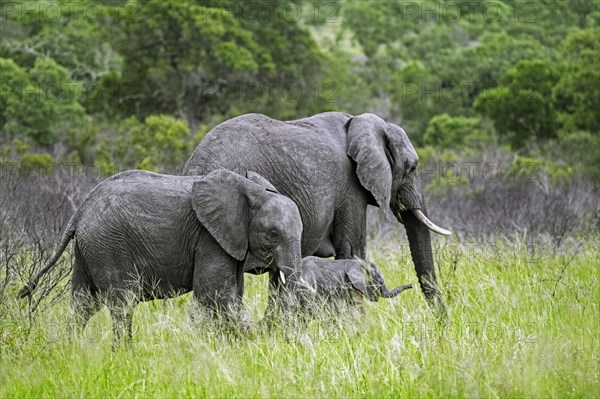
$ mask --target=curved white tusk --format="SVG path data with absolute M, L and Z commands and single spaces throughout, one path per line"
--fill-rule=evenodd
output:
M 411 210 L 417 219 L 421 222 L 428 228 L 432 231 L 439 234 L 444 235 L 449 235 L 453 234 L 451 232 L 436 225 L 427 218 L 422 211 L 418 209 L 413 209 L 415 210 Z
M 286 279 L 284 274 L 282 270 L 279 270 L 279 274 L 282 284 L 285 285 L 286 283 Z

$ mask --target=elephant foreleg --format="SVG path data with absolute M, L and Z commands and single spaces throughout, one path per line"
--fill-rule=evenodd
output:
M 215 316 L 223 315 L 227 319 L 236 319 L 240 318 L 242 311 L 243 277 L 243 267 L 240 263 L 225 252 L 213 238 L 209 236 L 204 243 L 199 244 L 195 255 L 196 263 L 194 267 L 193 282 L 193 294 L 195 302 Z
M 349 201 L 336 212 L 336 216 L 334 222 L 334 238 L 333 242 L 335 249 L 335 258 L 340 259 L 365 258 L 366 254 L 366 210 L 367 202 L 365 197 L 362 201 Z M 357 197 L 361 195 L 357 193 Z

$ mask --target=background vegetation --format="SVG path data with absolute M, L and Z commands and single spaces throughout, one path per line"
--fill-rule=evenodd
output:
M 468 0 L 368 1 L 348 0 L 208 1 L 112 0 L 44 1 L 0 1 L 0 397 L 96 396 L 292 396 L 372 396 L 595 397 L 600 387 L 598 365 L 600 352 L 597 260 L 600 256 L 600 118 L 600 9 L 595 0 Z M 281 329 L 271 334 L 260 332 L 246 341 L 230 339 L 194 325 L 187 317 L 188 294 L 176 300 L 140 305 L 135 317 L 136 337 L 132 348 L 112 353 L 108 314 L 97 315 L 83 337 L 69 341 L 67 281 L 71 262 L 68 255 L 27 305 L 13 300 L 19 285 L 51 256 L 59 233 L 88 191 L 105 176 L 133 167 L 175 174 L 205 133 L 221 121 L 248 112 L 261 112 L 280 119 L 293 119 L 332 109 L 357 114 L 370 111 L 404 127 L 421 157 L 419 171 L 433 221 L 454 231 L 452 239 L 433 239 L 440 278 L 451 312 L 445 327 L 433 321 L 417 289 L 395 300 L 369 304 L 359 316 L 316 321 L 304 332 Z M 369 257 L 379 263 L 391 285 L 416 281 L 402 228 L 384 223 L 375 209 L 369 211 Z M 247 303 L 257 321 L 265 305 L 266 279 L 248 276 Z
M 598 183 L 599 157 L 582 149 L 597 148 L 600 123 L 595 110 L 600 109 L 599 67 L 600 57 L 598 3 L 589 0 L 522 2 L 512 0 L 320 1 L 241 2 L 232 0 L 174 2 L 152 1 L 1 1 L 2 10 L 0 139 L 5 148 L 4 159 L 21 159 L 18 148 L 22 142 L 30 146 L 27 152 L 48 154 L 55 160 L 110 166 L 173 170 L 208 129 L 226 119 L 247 112 L 264 112 L 275 118 L 291 119 L 333 109 L 355 114 L 373 112 L 405 127 L 415 145 L 449 149 L 463 157 L 466 146 L 471 151 L 494 143 L 517 153 L 552 162 L 545 167 L 551 174 L 562 165 L 569 165 L 566 178 L 578 173 L 588 174 Z

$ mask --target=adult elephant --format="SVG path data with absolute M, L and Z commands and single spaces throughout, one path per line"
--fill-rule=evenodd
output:
M 302 244 L 302 255 L 333 256 L 337 259 L 364 258 L 366 243 L 366 204 L 379 206 L 388 220 L 396 219 L 406 227 L 412 257 L 421 288 L 429 304 L 445 314 L 445 306 L 437 284 L 429 230 L 446 235 L 451 233 L 433 224 L 427 217 L 425 204 L 415 171 L 418 163 L 418 155 L 403 129 L 369 113 L 356 116 L 338 112 L 328 112 L 293 121 L 278 121 L 261 114 L 247 114 L 229 120 L 215 127 L 205 136 L 185 165 L 184 175 L 206 174 L 217 168 L 222 167 L 241 173 L 251 169 L 262 175 L 274 185 L 278 191 L 292 199 L 298 206 L 303 223 Z M 250 260 L 245 271 L 262 272 L 262 267 Z M 277 277 L 271 276 L 271 284 L 277 285 Z

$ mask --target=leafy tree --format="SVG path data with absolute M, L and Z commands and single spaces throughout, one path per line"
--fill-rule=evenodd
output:
M 70 72 L 70 77 L 79 84 L 82 94 L 79 99 L 86 109 L 93 111 L 98 108 L 94 102 L 99 99 L 98 85 L 106 74 L 121 74 L 122 58 L 110 43 L 110 36 L 104 25 L 109 21 L 109 16 L 117 14 L 113 7 L 90 0 L 83 0 L 76 2 L 61 2 L 51 3 L 36 0 L 24 2 L 15 2 L 10 5 L 15 12 L 7 12 L 6 22 L 10 28 L 5 30 L 5 36 L 0 51 L 5 58 L 11 58 L 19 65 L 26 68 L 32 68 L 37 58 L 50 58 Z
M 367 57 L 372 57 L 378 49 L 380 45 L 390 42 L 389 38 L 400 29 L 401 23 L 395 18 L 397 15 L 391 12 L 392 2 L 379 2 L 376 4 L 372 1 L 362 1 L 360 2 L 349 2 L 344 9 L 344 24 L 354 33 L 354 37 L 362 47 L 364 52 Z M 400 37 L 395 35 L 392 37 Z
M 318 87 L 316 102 L 310 113 L 316 113 L 324 111 L 340 111 L 347 112 L 351 114 L 360 114 L 369 108 L 371 99 L 368 94 L 371 88 L 367 81 L 361 76 L 364 71 L 365 65 L 354 59 L 340 46 L 334 46 L 326 55 L 325 62 L 328 66 L 323 76 L 322 83 Z
M 535 60 L 533 61 L 520 61 L 515 67 L 508 70 L 497 87 L 483 91 L 477 98 L 474 104 L 474 108 L 492 119 L 499 134 L 507 137 L 515 149 L 521 148 L 528 140 L 533 139 L 546 140 L 556 136 L 556 116 L 552 101 L 552 88 L 558 79 L 558 75 L 552 65 L 545 61 Z
M 353 1 L 346 4 L 343 11 L 343 17 L 344 25 L 354 33 L 354 38 L 362 46 L 366 56 L 371 57 L 382 47 L 400 48 L 410 54 L 410 58 L 416 58 L 418 52 L 428 57 L 432 54 L 425 52 L 425 47 L 430 46 L 439 49 L 448 44 L 453 46 L 469 38 L 462 34 L 461 22 L 469 21 L 474 17 L 482 17 L 481 4 L 470 1 L 447 2 L 436 0 L 424 0 L 417 2 L 410 0 L 386 1 L 369 0 L 367 1 Z M 438 40 L 427 40 L 435 36 Z M 503 3 L 494 0 L 495 5 Z
M 436 99 L 433 92 L 427 90 L 433 87 L 435 77 L 430 74 L 425 68 L 421 62 L 415 61 L 410 61 L 402 68 L 397 70 L 392 79 L 392 90 L 391 94 L 394 105 L 397 109 L 397 114 L 401 116 L 402 123 L 411 134 L 411 137 L 422 135 L 427 126 L 427 123 L 432 116 L 436 114 Z M 417 142 L 421 141 L 417 138 Z
M 135 21 L 124 19 L 117 22 L 116 41 L 118 50 L 124 57 L 123 77 L 118 84 L 124 98 L 132 98 L 136 101 L 124 101 L 120 108 L 125 115 L 135 115 L 142 117 L 158 112 L 178 114 L 186 119 L 193 133 L 204 115 L 223 110 L 221 106 L 228 105 L 224 93 L 236 90 L 236 85 L 251 83 L 260 69 L 273 69 L 270 55 L 253 40 L 251 33 L 242 28 L 232 14 L 222 9 L 215 9 L 185 2 L 166 2 L 158 0 L 134 2 L 137 11 Z
M 447 114 L 435 115 L 430 121 L 423 138 L 425 144 L 437 146 L 443 148 L 458 148 L 466 142 L 470 144 L 476 139 L 481 140 L 481 138 L 487 136 L 488 132 L 481 129 L 481 119 L 476 117 L 465 117 L 461 116 L 453 117 Z
M 157 171 L 161 170 L 172 172 L 188 157 L 193 145 L 190 139 L 189 128 L 186 122 L 167 115 L 150 115 L 142 123 L 134 117 L 126 119 L 119 128 L 119 133 L 115 136 L 106 137 L 100 140 L 97 158 L 105 173 L 109 174 L 119 170 L 135 168 Z
M 315 10 L 307 10 L 302 8 L 303 3 L 308 3 L 311 8 L 320 7 L 319 3 L 306 0 L 290 0 L 250 2 L 241 2 L 237 0 L 200 0 L 206 10 L 212 9 L 230 13 L 243 29 L 250 33 L 253 40 L 268 57 L 268 66 L 260 69 L 254 80 L 243 88 L 249 90 L 239 95 L 234 100 L 239 111 L 264 112 L 273 117 L 284 119 L 293 119 L 309 113 L 319 112 L 323 107 L 327 108 L 327 96 L 331 94 L 332 88 L 321 79 L 322 74 L 323 56 L 311 34 L 302 23 L 304 14 Z M 220 113 L 226 113 L 227 107 L 221 107 Z M 333 2 L 328 2 L 326 7 L 334 7 Z M 319 17 L 312 14 L 313 19 Z
M 554 88 L 553 95 L 559 115 L 559 120 L 563 128 L 568 131 L 586 130 L 595 134 L 600 133 L 600 121 L 597 114 L 600 107 L 600 30 L 596 29 L 579 30 L 572 33 L 566 38 L 561 50 L 562 61 L 560 79 Z
M 45 58 L 37 58 L 33 67 L 29 70 L 20 67 L 10 59 L 0 58 L 0 74 L 3 80 L 0 101 L 0 131 L 4 137 L 28 137 L 36 144 L 46 146 L 55 143 L 63 130 L 82 122 L 84 114 L 83 107 L 77 102 L 80 95 L 79 87 L 74 81 L 70 79 L 68 70 L 57 64 L 54 60 Z
M 575 131 L 561 134 L 555 146 L 556 159 L 560 160 L 568 165 L 572 165 L 579 171 L 590 177 L 596 184 L 600 184 L 600 155 L 597 150 L 600 148 L 600 135 L 582 131 Z
M 481 37 L 479 43 L 473 46 L 466 47 L 457 52 L 445 52 L 443 57 L 437 58 L 437 63 L 432 65 L 433 70 L 440 70 L 441 86 L 456 85 L 461 86 L 462 101 L 465 107 L 470 107 L 479 93 L 483 90 L 497 86 L 508 69 L 514 67 L 520 60 L 549 60 L 548 51 L 536 40 L 527 36 L 516 38 L 512 38 L 505 32 L 485 34 Z

